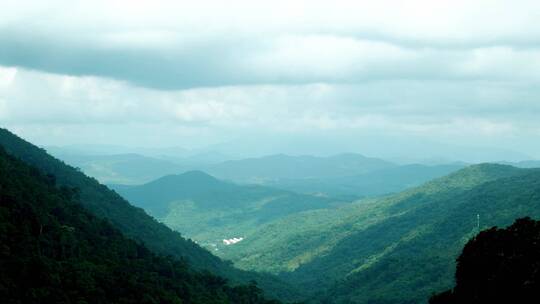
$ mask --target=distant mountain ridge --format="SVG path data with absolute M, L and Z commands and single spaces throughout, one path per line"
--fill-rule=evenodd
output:
M 501 164 L 511 165 L 520 168 L 540 168 L 540 160 L 525 160 L 527 161 L 511 162 L 501 162 Z
M 262 157 L 227 161 L 210 167 L 205 170 L 210 174 L 223 179 L 246 183 L 262 183 L 285 179 L 326 178 L 347 176 L 364 173 L 390 167 L 396 166 L 395 164 L 379 159 L 366 157 L 359 154 L 348 153 L 328 157 L 306 156 L 292 156 L 283 154 L 279 154 Z
M 184 171 L 188 168 L 171 161 L 145 156 L 136 153 L 114 154 L 107 155 L 75 154 L 56 152 L 54 156 L 73 166 L 80 168 L 86 174 L 94 177 L 104 184 L 135 184 L 140 183 L 160 177 L 166 174 L 173 174 Z
M 201 170 L 221 179 L 247 184 L 259 184 L 309 194 L 317 194 L 351 199 L 397 192 L 420 184 L 430 179 L 447 174 L 464 166 L 459 164 L 437 165 L 398 165 L 378 159 L 365 157 L 359 154 L 347 153 L 328 157 L 298 156 L 279 154 L 256 158 L 252 158 L 213 163 L 205 156 L 201 159 L 168 157 L 164 158 L 157 158 L 134 154 L 93 155 L 89 154 L 70 154 L 57 149 L 55 155 L 70 164 L 80 168 L 85 173 L 108 185 L 138 185 L 150 182 L 166 175 L 175 175 L 192 170 Z
M 173 174 L 177 174 L 188 171 L 207 167 L 212 164 L 221 162 L 229 158 L 227 156 L 210 152 L 202 153 L 186 156 L 175 148 L 170 151 L 163 149 L 159 149 L 155 152 L 150 148 L 148 154 L 141 154 L 137 152 L 124 151 L 125 149 L 111 147 L 111 151 L 107 154 L 105 148 L 97 149 L 91 149 L 86 152 L 82 146 L 76 149 L 70 148 L 47 147 L 48 151 L 54 156 L 72 166 L 80 168 L 84 173 L 97 179 L 102 183 L 107 184 L 125 184 L 130 185 L 147 183 L 165 175 Z M 172 154 L 157 154 L 161 151 Z M 142 152 L 147 152 L 147 150 L 142 150 Z M 179 154 L 174 154 L 177 150 Z

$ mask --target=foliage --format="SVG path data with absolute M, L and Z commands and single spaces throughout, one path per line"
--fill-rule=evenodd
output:
M 379 198 L 370 198 L 339 206 L 320 199 L 321 205 L 313 210 L 311 197 L 298 205 L 302 208 L 285 213 L 272 213 L 265 187 L 254 187 L 248 191 L 219 183 L 220 194 L 205 192 L 208 184 L 176 202 L 177 192 L 158 193 L 162 185 L 150 196 L 161 201 L 150 201 L 147 208 L 159 207 L 169 211 L 162 220 L 167 221 L 181 218 L 186 224 L 181 229 L 205 230 L 212 234 L 221 229 L 237 224 L 239 231 L 249 230 L 250 236 L 238 244 L 221 249 L 221 255 L 243 269 L 272 272 L 291 284 L 299 284 L 303 289 L 312 291 L 312 301 L 323 303 L 423 303 L 434 292 L 450 288 L 454 284 L 453 271 L 459 251 L 481 228 L 510 225 L 515 218 L 527 216 L 540 218 L 540 170 L 515 168 L 510 166 L 483 164 L 469 167 L 412 189 Z M 140 209 L 134 208 L 112 191 L 52 158 L 43 151 L 24 142 L 0 129 L 0 144 L 5 145 L 9 153 L 37 166 L 41 171 L 56 175 L 57 185 L 79 188 L 78 196 L 84 207 L 101 219 L 105 218 L 126 235 L 145 244 L 153 251 L 185 258 L 198 269 L 207 269 L 235 280 L 247 282 L 248 278 L 256 278 L 266 291 L 283 292 L 282 297 L 291 296 L 290 290 L 280 282 L 267 276 L 238 271 L 148 216 Z M 242 210 L 252 208 L 253 213 L 246 213 L 260 222 L 251 222 L 230 210 Z M 300 198 L 292 196 L 275 205 L 280 212 Z M 213 232 L 209 223 L 217 223 Z M 480 214 L 480 227 L 476 225 Z M 156 202 L 167 205 L 154 206 Z M 259 196 L 267 198 L 256 201 Z
M 235 237 L 250 237 L 251 233 L 266 223 L 285 216 L 307 210 L 329 208 L 346 203 L 329 198 L 302 194 L 266 187 L 254 185 L 239 185 L 219 180 L 200 171 L 192 171 L 179 175 L 169 175 L 143 185 L 117 188 L 118 192 L 136 206 L 141 207 L 172 228 L 183 233 L 201 244 L 213 244 L 213 249 L 217 249 L 223 239 Z
M 108 220 L 113 226 L 121 231 L 125 236 L 142 243 L 154 252 L 184 259 L 197 270 L 207 270 L 215 274 L 223 276 L 235 282 L 246 283 L 255 280 L 270 296 L 282 299 L 297 299 L 301 294 L 287 284 L 267 275 L 240 271 L 215 256 L 192 241 L 184 239 L 179 233 L 158 222 L 139 208 L 134 207 L 115 192 L 102 185 L 94 179 L 86 176 L 75 168 L 69 166 L 49 155 L 43 150 L 23 140 L 4 129 L 0 129 L 0 146 L 3 146 L 7 153 L 35 167 L 41 171 L 54 177 L 58 186 L 65 186 L 78 189 L 81 204 L 90 212 L 99 218 Z
M 479 214 L 481 227 L 510 224 L 515 218 L 526 216 L 540 217 L 540 171 L 519 169 L 508 166 L 484 164 L 469 167 L 443 178 L 437 179 L 417 188 L 386 197 L 362 200 L 333 210 L 318 210 L 299 213 L 270 223 L 257 232 L 255 236 L 227 249 L 223 254 L 238 266 L 247 269 L 274 272 L 286 280 L 309 290 L 315 290 L 314 299 L 331 303 L 423 303 L 433 292 L 452 286 L 454 261 L 465 242 L 477 232 L 477 214 Z
M 54 176 L 41 174 L 38 170 L 10 157 L 0 148 L 0 270 L 0 297 L 4 303 L 195 303 L 278 303 L 263 299 L 262 293 L 255 285 L 232 287 L 226 284 L 226 280 L 208 273 L 194 271 L 184 262 L 175 258 L 156 255 L 142 245 L 126 238 L 107 221 L 93 216 L 78 203 L 80 194 L 78 190 L 66 187 L 57 188 Z
M 540 221 L 534 221 L 529 218 L 517 219 L 514 224 L 504 230 L 496 227 L 483 231 L 467 243 L 457 261 L 456 280 L 456 286 L 452 289 L 434 296 L 430 300 L 430 304 L 473 303 L 540 303 Z

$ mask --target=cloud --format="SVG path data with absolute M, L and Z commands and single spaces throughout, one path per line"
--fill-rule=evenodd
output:
M 489 144 L 537 135 L 540 105 L 537 101 L 540 89 L 534 84 L 516 84 L 512 82 L 460 82 L 436 80 L 428 81 L 409 80 L 373 81 L 360 84 L 333 85 L 328 84 L 235 86 L 166 91 L 132 86 L 125 82 L 96 77 L 59 75 L 19 69 L 13 74 L 13 69 L 1 68 L 0 79 L 7 79 L 6 75 L 13 75 L 8 86 L 0 87 L 0 116 L 3 125 L 14 127 L 21 132 L 57 142 L 76 142 L 125 143 L 143 145 L 174 145 L 180 137 L 183 145 L 207 144 L 244 137 L 287 136 L 346 136 L 348 141 L 355 137 L 377 134 L 407 138 L 418 138 L 466 143 L 482 142 Z M 62 135 L 44 135 L 51 129 Z
M 233 1 L 226 4 L 207 1 L 192 3 L 165 1 L 99 1 L 85 2 L 55 1 L 51 5 L 8 6 L 1 14 L 5 19 L 0 25 L 0 65 L 17 66 L 61 74 L 104 77 L 126 81 L 139 86 L 165 90 L 236 85 L 331 83 L 356 83 L 377 79 L 505 79 L 520 81 L 524 79 L 540 80 L 540 68 L 537 63 L 540 55 L 540 28 L 532 11 L 538 11 L 540 5 L 533 0 L 510 6 L 506 1 L 414 1 L 399 3 L 388 1 L 377 3 L 368 2 L 280 1 L 269 3 L 246 1 Z
M 538 22 L 539 1 L 523 1 L 511 4 L 506 1 L 255 1 L 113 1 L 1 1 L 0 13 L 0 123 L 39 143 L 50 144 L 77 143 L 121 143 L 129 145 L 205 145 L 256 137 L 258 147 L 268 138 L 268 151 L 277 146 L 278 139 L 301 148 L 302 138 L 310 138 L 320 146 L 306 144 L 304 148 L 365 151 L 381 142 L 372 152 L 384 152 L 384 146 L 398 138 L 405 142 L 440 142 L 459 145 L 509 146 L 540 156 L 540 144 L 536 144 L 540 129 L 538 118 L 540 114 L 540 26 Z
M 17 69 L 16 68 L 2 67 L 0 65 L 0 87 L 5 87 L 10 86 L 17 73 Z

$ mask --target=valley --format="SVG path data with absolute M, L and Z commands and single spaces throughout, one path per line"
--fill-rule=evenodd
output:
M 540 304 L 540 1 L 320 0 L 255 1 L 87 0 L 0 0 L 0 304 L 514 304 Z
M 217 256 L 244 270 L 271 274 L 307 293 L 313 303 L 367 303 L 373 301 L 384 303 L 424 302 L 432 293 L 452 287 L 455 260 L 464 244 L 481 230 L 489 227 L 510 225 L 515 218 L 527 216 L 540 217 L 540 170 L 525 168 L 534 167 L 533 162 L 517 164 L 495 164 L 399 165 L 353 155 L 328 159 L 281 156 L 269 157 L 272 161 L 268 168 L 260 166 L 264 158 L 241 161 L 228 161 L 214 168 L 228 168 L 234 175 L 221 174 L 230 180 L 221 179 L 202 171 L 192 171 L 164 176 L 148 183 L 137 185 L 110 185 L 116 192 L 172 229 L 193 240 Z M 302 175 L 284 168 L 300 166 L 295 162 L 309 162 L 311 173 Z

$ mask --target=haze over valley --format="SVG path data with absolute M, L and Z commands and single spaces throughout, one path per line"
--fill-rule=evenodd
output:
M 0 0 L 0 302 L 8 304 L 45 303 L 72 304 L 379 304 L 540 303 L 540 3 L 536 1 L 322 1 L 175 1 L 163 0 L 25 1 Z

